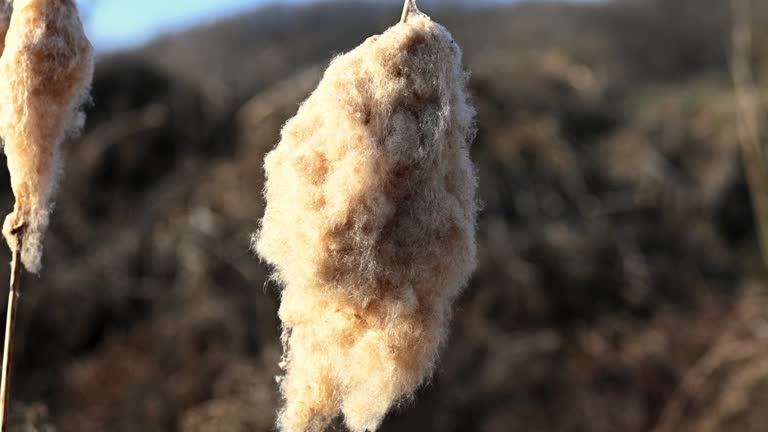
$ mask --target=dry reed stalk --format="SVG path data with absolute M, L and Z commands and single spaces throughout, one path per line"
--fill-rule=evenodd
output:
M 406 398 L 432 374 L 441 344 L 445 339 L 452 303 L 476 266 L 475 226 L 477 209 L 475 198 L 477 182 L 468 151 L 474 132 L 474 110 L 468 102 L 461 51 L 446 29 L 419 12 L 410 0 L 406 5 L 404 21 L 332 61 L 316 90 L 284 127 L 279 145 L 265 158 L 267 207 L 254 245 L 260 256 L 275 267 L 274 277 L 283 287 L 279 316 L 283 322 L 284 376 L 279 379 L 285 403 L 277 422 L 283 432 L 321 431 L 341 412 L 348 427 L 354 432 L 375 431 L 392 405 Z
M 0 134 L 3 140 L 15 200 L 14 211 L 4 220 L 3 233 L 13 254 L 11 284 L 8 302 L 2 377 L 0 384 L 0 425 L 4 431 L 10 393 L 15 321 L 20 295 L 21 264 L 30 272 L 37 273 L 41 268 L 42 241 L 49 222 L 54 193 L 62 172 L 61 145 L 67 133 L 78 130 L 84 122 L 84 114 L 79 110 L 87 96 L 93 73 L 93 61 L 92 48 L 84 33 L 74 0 L 14 0 L 11 17 L 4 41 L 5 45 L 0 61 Z
M 5 44 L 5 37 L 9 28 L 12 11 L 12 4 L 11 0 L 0 0 L 0 56 L 4 50 Z
M 401 17 L 400 23 L 407 23 L 409 17 L 411 13 L 418 13 L 419 11 L 416 5 L 415 0 L 405 0 L 403 11 Z
M 762 120 L 764 113 L 761 105 L 760 94 L 751 66 L 752 49 L 751 0 L 731 0 L 732 17 L 733 21 L 731 66 L 737 105 L 739 139 L 747 181 L 752 199 L 759 245 L 764 266 L 768 267 L 768 156 L 762 142 Z
M 6 323 L 2 364 L 2 375 L 0 379 L 0 431 L 5 431 L 7 408 L 9 404 L 10 390 L 10 380 L 12 372 L 13 348 L 13 336 L 15 333 L 15 328 L 18 305 L 18 300 L 20 296 L 20 274 L 21 270 L 20 257 L 20 247 L 12 252 L 11 273 L 9 287 L 9 292 Z M 23 234 L 18 232 L 19 240 L 21 244 Z

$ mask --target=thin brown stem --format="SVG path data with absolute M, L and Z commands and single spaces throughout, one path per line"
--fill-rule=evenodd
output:
M 10 398 L 10 394 L 14 345 L 14 337 L 17 312 L 20 295 L 20 287 L 21 265 L 20 257 L 23 238 L 21 228 L 14 230 L 17 240 L 16 246 L 13 251 L 12 257 L 10 285 L 8 300 L 2 368 L 2 375 L 0 379 L 0 431 L 6 432 L 6 425 L 7 414 Z
M 731 63 L 737 107 L 739 140 L 741 144 L 743 161 L 752 200 L 758 238 L 764 265 L 768 266 L 768 160 L 761 136 L 762 132 L 761 118 L 763 114 L 759 90 L 751 67 L 752 49 L 751 0 L 732 0 L 733 31 L 732 36 L 733 53 Z

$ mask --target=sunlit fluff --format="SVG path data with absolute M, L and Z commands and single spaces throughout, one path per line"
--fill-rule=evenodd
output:
M 86 97 L 92 79 L 93 69 L 92 47 L 84 34 L 75 3 L 71 0 L 18 0 L 13 2 L 13 12 L 5 39 L 5 48 L 0 59 L 0 135 L 3 139 L 13 191 L 16 199 L 14 210 L 5 220 L 3 232 L 11 248 L 17 248 L 17 237 L 12 231 L 23 226 L 22 262 L 29 271 L 38 272 L 41 266 L 42 242 L 52 207 L 52 198 L 62 171 L 61 144 L 67 133 L 82 126 L 84 117 L 79 109 Z
M 446 29 L 419 13 L 332 61 L 317 89 L 284 127 L 279 145 L 265 158 L 267 209 L 253 244 L 261 257 L 275 267 L 274 277 L 283 287 L 280 315 L 284 328 L 284 376 L 280 378 L 285 404 L 277 423 L 284 432 L 321 431 L 341 412 L 352 431 L 376 430 L 392 405 L 408 396 L 431 375 L 449 320 L 451 304 L 475 268 L 476 175 L 468 153 L 472 138 L 474 111 L 468 101 L 461 52 Z

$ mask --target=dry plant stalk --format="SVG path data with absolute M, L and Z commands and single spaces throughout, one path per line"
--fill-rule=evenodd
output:
M 93 73 L 93 61 L 92 48 L 84 33 L 74 0 L 15 0 L 0 62 L 0 135 L 3 139 L 15 200 L 14 211 L 5 219 L 3 233 L 13 253 L 13 266 L 7 319 L 3 376 L 1 387 L 3 405 L 0 409 L 2 417 L 6 413 L 11 374 L 11 357 L 13 345 L 13 331 L 19 293 L 19 261 L 31 272 L 38 273 L 41 267 L 42 241 L 49 222 L 55 189 L 62 172 L 61 145 L 67 133 L 79 129 L 84 121 L 84 115 L 79 109 L 87 96 Z M 0 422 L 4 426 L 4 417 Z
M 12 4 L 11 0 L 0 0 L 0 56 L 4 50 L 5 44 L 5 37 L 9 27 L 12 11 Z
M 418 13 L 418 9 L 415 3 L 415 0 L 405 0 L 404 5 L 403 11 L 401 17 L 400 23 L 407 23 L 409 17 L 411 13 Z
M 285 405 L 278 416 L 278 427 L 285 432 L 322 431 L 341 411 L 350 430 L 358 432 L 376 430 L 391 407 L 408 396 L 431 375 L 447 329 L 452 303 L 476 266 L 476 177 L 469 153 L 475 112 L 468 100 L 461 51 L 446 29 L 411 7 L 408 19 L 333 60 L 316 90 L 283 129 L 280 144 L 265 158 L 267 208 L 253 244 L 261 257 L 275 267 L 274 277 L 283 287 L 279 316 L 283 324 L 284 376 L 279 378 Z
M 0 379 L 0 430 L 5 431 L 7 409 L 9 404 L 10 392 L 10 380 L 12 372 L 12 364 L 14 348 L 12 336 L 15 332 L 16 317 L 18 306 L 17 300 L 19 296 L 21 267 L 20 262 L 20 249 L 15 249 L 12 254 L 11 271 L 5 333 L 2 364 L 2 375 Z
M 758 240 L 764 265 L 768 267 L 768 156 L 762 142 L 762 127 L 761 120 L 764 114 L 761 104 L 760 95 L 751 66 L 752 50 L 751 0 L 731 0 L 733 24 L 731 65 L 737 106 L 739 139 L 741 144 L 743 161 L 752 200 L 758 234 Z

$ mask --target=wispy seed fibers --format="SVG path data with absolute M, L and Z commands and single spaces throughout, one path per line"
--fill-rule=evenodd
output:
M 274 277 L 283 287 L 280 314 L 283 325 L 285 375 L 279 379 L 285 403 L 277 422 L 283 432 L 321 431 L 341 412 L 352 432 L 375 431 L 392 405 L 406 398 L 431 375 L 447 328 L 452 303 L 476 266 L 476 178 L 469 154 L 475 112 L 468 100 L 461 51 L 446 29 L 421 13 L 413 13 L 407 21 L 365 41 L 361 46 L 333 60 L 316 90 L 283 129 L 281 141 L 265 159 L 267 208 L 253 245 L 261 257 L 275 267 Z

